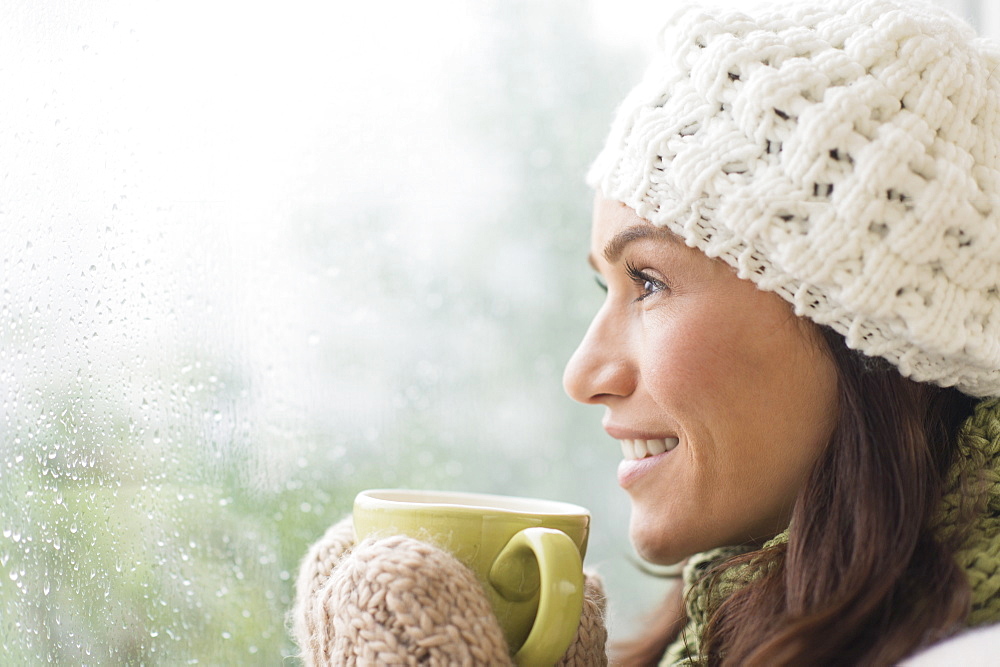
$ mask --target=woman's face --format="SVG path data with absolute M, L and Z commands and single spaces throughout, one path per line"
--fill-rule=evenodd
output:
M 762 542 L 787 527 L 796 493 L 831 434 L 836 412 L 836 370 L 813 323 L 795 317 L 788 302 L 737 277 L 729 266 L 687 246 L 668 230 L 653 226 L 623 204 L 598 198 L 595 208 L 590 260 L 607 288 L 607 297 L 565 370 L 565 390 L 579 402 L 605 405 L 604 429 L 622 445 L 623 455 L 617 477 L 633 503 L 629 534 L 638 553 L 653 563 L 671 564 L 715 546 Z

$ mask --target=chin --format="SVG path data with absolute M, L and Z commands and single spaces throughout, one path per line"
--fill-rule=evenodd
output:
M 659 531 L 643 530 L 632 524 L 630 531 L 630 541 L 635 551 L 643 560 L 656 565 L 675 565 L 697 552 L 684 549 L 681 545 L 665 538 L 666 531 Z

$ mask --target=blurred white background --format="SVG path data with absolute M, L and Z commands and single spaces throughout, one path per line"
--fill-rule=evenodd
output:
M 10 664 L 274 664 L 294 654 L 283 624 L 297 561 L 327 525 L 346 513 L 356 491 L 373 486 L 440 487 L 556 498 L 587 505 L 595 516 L 588 563 L 604 573 L 611 598 L 613 635 L 623 637 L 668 583 L 640 574 L 627 543 L 627 500 L 614 483 L 619 447 L 600 430 L 600 411 L 575 405 L 561 393 L 561 370 L 602 298 L 586 267 L 590 197 L 582 176 L 603 140 L 614 106 L 638 77 L 659 26 L 676 3 L 632 0 L 431 0 L 427 2 L 179 2 L 160 4 L 105 0 L 12 1 L 0 7 L 0 394 L 0 652 Z M 983 0 L 948 5 L 997 35 L 1000 10 Z

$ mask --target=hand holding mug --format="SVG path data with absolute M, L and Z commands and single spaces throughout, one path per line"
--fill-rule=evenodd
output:
M 349 521 L 335 525 L 310 551 L 299 572 L 293 630 L 308 664 L 345 664 L 401 657 L 471 664 L 510 664 L 510 652 L 518 664 L 606 664 L 603 592 L 595 576 L 584 577 L 580 567 L 589 528 L 589 517 L 584 509 L 563 503 L 471 494 L 383 491 L 359 494 L 355 507 L 356 546 Z

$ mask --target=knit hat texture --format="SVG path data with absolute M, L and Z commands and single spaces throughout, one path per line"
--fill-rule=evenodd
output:
M 691 7 L 676 14 L 663 32 L 654 62 L 620 107 L 607 142 L 587 180 L 655 225 L 668 227 L 688 244 L 735 267 L 739 276 L 783 297 L 802 315 L 844 334 L 849 347 L 887 359 L 909 378 L 957 388 L 973 396 L 1000 396 L 1000 72 L 1000 50 L 947 12 L 918 0 L 801 0 L 752 13 Z

